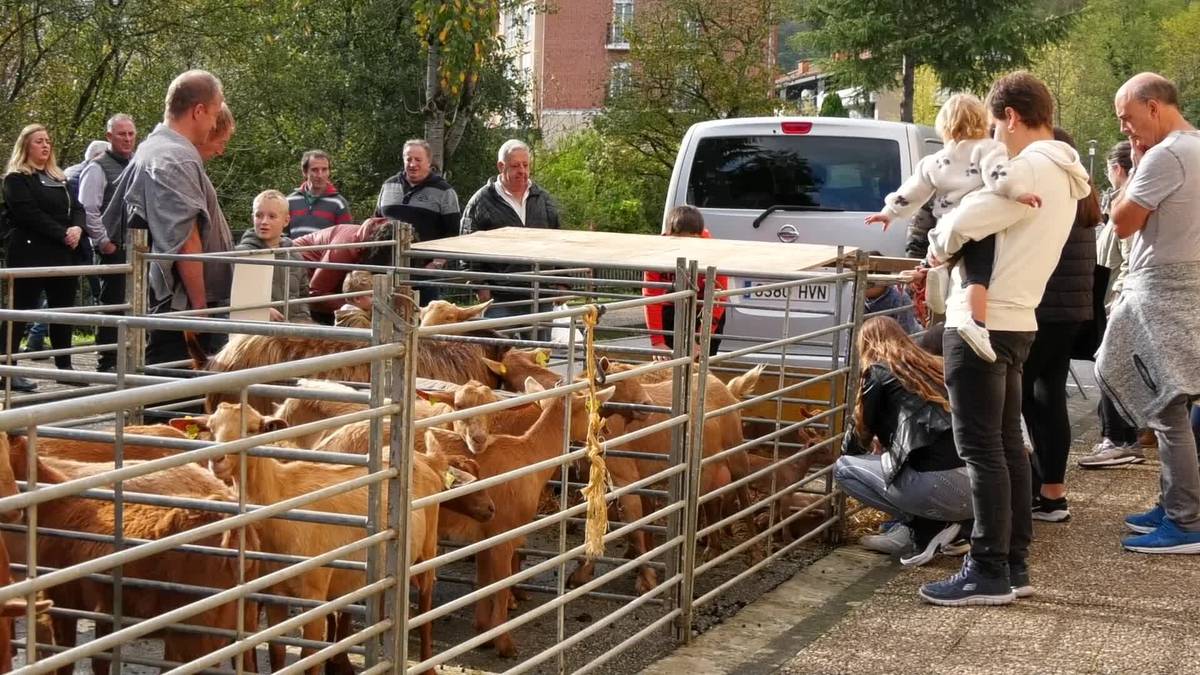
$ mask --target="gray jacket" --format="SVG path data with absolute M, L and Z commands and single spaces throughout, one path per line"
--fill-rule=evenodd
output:
M 307 270 L 301 267 L 285 266 L 276 266 L 273 272 L 271 301 L 281 301 L 287 298 L 294 300 L 308 298 L 308 283 Z M 289 306 L 287 316 L 292 323 L 312 323 L 309 303 L 297 303 Z M 235 250 L 263 250 L 269 247 L 253 230 L 247 230 Z M 279 244 L 280 248 L 294 246 L 292 240 L 283 236 Z M 289 252 L 286 257 L 293 260 L 303 260 L 298 253 Z M 278 312 L 284 313 L 283 307 L 278 308 Z
M 1144 267 L 1126 276 L 1124 288 L 1111 313 L 1104 339 L 1098 351 L 1095 369 L 1099 385 L 1112 400 L 1123 417 L 1138 427 L 1144 428 L 1149 418 L 1164 410 L 1168 404 L 1181 395 L 1195 397 L 1200 394 L 1200 343 L 1195 339 L 1200 333 L 1200 313 L 1184 310 L 1193 304 L 1200 287 L 1200 262 Z

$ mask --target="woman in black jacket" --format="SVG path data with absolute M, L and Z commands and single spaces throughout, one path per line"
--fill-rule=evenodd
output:
M 1098 200 L 1094 187 L 1089 195 L 1079 201 L 1074 225 L 1036 311 L 1038 330 L 1024 366 L 1022 412 L 1035 455 L 1033 519 L 1051 522 L 1063 522 L 1071 518 L 1066 497 L 1065 474 L 1071 438 L 1066 398 L 1066 386 L 1073 348 L 1078 334 L 1093 317 L 1093 292 L 1096 249 L 1094 228 L 1101 220 Z M 1055 139 L 1075 146 L 1070 136 L 1056 127 Z
M 901 522 L 885 534 L 863 538 L 865 547 L 885 552 L 909 552 L 900 558 L 904 565 L 924 565 L 940 551 L 946 552 L 959 536 L 971 534 L 962 524 L 973 519 L 970 479 L 965 465 L 956 452 L 941 359 L 920 349 L 893 318 L 877 316 L 864 323 L 857 344 L 862 366 L 862 389 L 856 409 L 854 429 L 845 437 L 844 455 L 837 460 L 833 475 L 843 490 L 863 503 L 885 512 Z M 874 455 L 870 451 L 873 439 L 877 438 L 880 448 Z M 894 543 L 891 551 L 883 544 Z
M 9 240 L 8 263 L 9 267 L 63 267 L 77 264 L 80 241 L 83 235 L 84 211 L 68 191 L 64 174 L 57 166 L 49 134 L 41 124 L 25 126 L 19 135 L 7 166 L 3 182 L 4 197 L 12 230 Z M 48 308 L 69 307 L 74 304 L 78 282 L 77 276 L 16 279 L 13 288 L 14 309 L 37 309 L 41 292 L 46 292 Z M 53 348 L 62 349 L 71 347 L 72 326 L 50 323 L 49 332 Z M 12 345 L 6 345 L 6 350 L 17 353 L 24 322 L 13 322 Z M 57 368 L 71 369 L 71 356 L 55 356 Z M 0 344 L 6 344 L 7 330 L 0 334 Z

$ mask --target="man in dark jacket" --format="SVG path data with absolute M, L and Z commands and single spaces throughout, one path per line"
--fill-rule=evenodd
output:
M 426 140 L 413 139 L 405 142 L 403 149 L 404 170 L 384 182 L 377 201 L 375 215 L 407 223 L 413 226 L 417 241 L 430 241 L 456 235 L 461 217 L 458 197 L 452 186 L 441 176 L 433 171 L 431 148 Z M 438 299 L 441 291 L 437 286 L 420 285 L 419 289 L 423 303 Z M 431 269 L 443 269 L 445 259 L 423 261 L 425 267 Z M 438 277 L 414 276 L 414 280 L 434 280 Z
M 531 181 L 531 155 L 529 147 L 519 140 L 512 139 L 505 142 L 499 150 L 497 163 L 498 175 L 492 178 L 471 197 L 463 211 L 460 234 L 467 235 L 473 232 L 508 227 L 522 227 L 558 229 L 560 225 L 557 207 L 549 194 Z M 493 298 L 499 303 L 529 299 L 531 295 L 497 291 L 481 288 L 476 292 L 480 302 Z M 515 264 L 478 263 L 470 265 L 472 270 L 499 273 L 516 273 L 528 271 L 529 267 Z M 529 306 L 494 305 L 487 311 L 490 318 L 530 312 Z M 504 282 L 504 286 L 521 286 L 526 284 Z

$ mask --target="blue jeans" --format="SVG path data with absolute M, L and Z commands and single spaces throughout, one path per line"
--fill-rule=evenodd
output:
M 911 468 L 902 468 L 889 486 L 884 481 L 880 455 L 846 455 L 838 458 L 834 470 L 834 478 L 844 491 L 865 504 L 882 511 L 906 523 L 917 517 L 943 522 L 958 522 L 973 518 L 970 478 L 965 467 L 940 471 L 917 471 Z

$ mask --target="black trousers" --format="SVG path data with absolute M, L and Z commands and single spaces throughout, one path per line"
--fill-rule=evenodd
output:
M 720 334 L 724 331 L 725 319 L 725 315 L 722 315 L 713 331 L 710 341 L 709 355 L 714 357 L 718 353 L 721 342 Z M 665 304 L 662 310 L 663 326 L 663 331 L 673 331 L 675 323 L 674 314 L 674 304 Z M 663 337 L 668 348 L 674 349 L 674 336 L 673 332 L 667 332 Z M 697 327 L 697 338 L 699 335 L 699 324 Z M 698 323 L 700 319 L 698 315 L 697 319 Z
M 39 309 L 41 294 L 45 291 L 48 309 L 70 307 L 74 305 L 79 281 L 79 277 L 47 277 L 45 278 L 22 278 L 14 280 L 13 289 L 13 308 L 19 310 Z M 57 350 L 71 347 L 73 327 L 69 325 L 50 323 L 48 331 L 52 347 Z M 5 352 L 14 354 L 19 351 L 20 341 L 25 329 L 25 322 L 12 322 L 12 345 L 5 344 Z M 70 356 L 56 356 L 55 361 L 57 368 L 68 368 L 72 365 Z M 7 328 L 0 321 L 0 343 L 5 343 L 7 339 Z
M 945 378 L 950 398 L 954 439 L 960 456 L 968 466 L 975 520 L 971 544 L 971 555 L 985 573 L 994 576 L 1007 576 L 1008 564 L 1025 562 L 1032 535 L 1030 463 L 1025 452 L 1020 426 L 1023 365 L 1034 337 L 1032 332 L 991 331 L 991 342 L 998 358 L 993 364 L 981 360 L 954 329 L 944 333 Z
M 1025 363 L 1023 380 L 1022 411 L 1037 460 L 1035 484 L 1060 484 L 1064 481 L 1071 440 L 1070 422 L 1067 409 L 1066 386 L 1073 347 L 1082 324 L 1078 322 L 1045 322 L 1040 325 Z
M 124 303 L 126 299 L 126 275 L 120 274 L 100 276 L 100 304 L 107 305 Z M 116 343 L 118 330 L 114 327 L 99 327 L 97 331 L 96 344 L 100 345 Z M 115 350 L 101 353 L 98 364 L 99 370 L 107 370 L 115 367 L 117 358 Z M 124 251 L 117 251 L 110 255 L 99 254 L 100 264 L 122 264 L 127 260 Z M 122 312 L 111 312 L 111 314 L 125 314 Z
M 1135 445 L 1138 441 L 1138 430 L 1127 422 L 1117 411 L 1111 399 L 1106 396 L 1102 390 L 1098 410 L 1102 428 L 1102 437 L 1110 440 L 1117 445 Z
M 146 357 L 145 361 L 147 365 L 158 364 L 174 361 L 186 360 L 190 358 L 183 333 L 179 331 L 165 330 L 149 330 L 147 337 Z M 198 335 L 201 345 L 209 355 L 216 353 L 228 340 L 228 334 L 217 334 L 203 333 Z M 157 314 L 171 311 L 171 298 L 152 304 L 149 314 Z

